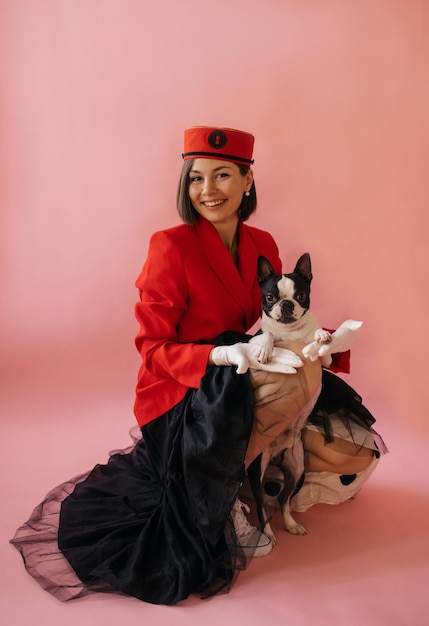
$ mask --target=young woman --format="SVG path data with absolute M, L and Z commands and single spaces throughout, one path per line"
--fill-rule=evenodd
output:
M 153 234 L 147 258 L 136 284 L 141 295 L 135 311 L 140 328 L 135 342 L 142 358 L 136 393 L 135 414 L 143 435 L 132 450 L 113 455 L 107 465 L 97 465 L 91 472 L 53 490 L 12 540 L 22 554 L 28 568 L 44 587 L 62 600 L 98 591 L 119 591 L 152 603 L 175 604 L 192 593 L 206 596 L 230 588 L 236 572 L 245 567 L 248 556 L 265 556 L 273 549 L 268 537 L 248 523 L 238 496 L 246 466 L 293 417 L 286 411 L 276 425 L 262 415 L 262 436 L 254 432 L 255 395 L 264 395 L 264 387 L 251 372 L 263 371 L 268 375 L 282 376 L 283 386 L 297 374 L 303 381 L 297 403 L 319 396 L 321 376 L 310 360 L 298 357 L 299 351 L 275 348 L 270 363 L 260 364 L 246 334 L 260 316 L 261 304 L 257 276 L 257 256 L 267 256 L 278 273 L 281 269 L 278 248 L 270 234 L 244 224 L 256 208 L 256 191 L 251 168 L 254 137 L 248 133 L 226 128 L 194 127 L 185 131 L 184 164 L 177 194 L 178 212 L 184 224 Z M 371 427 L 374 420 L 351 389 L 331 373 L 323 381 L 323 390 L 305 434 L 308 480 L 293 504 L 298 511 L 326 499 L 323 484 L 328 479 L 338 481 L 333 490 L 339 502 L 352 495 L 373 469 L 381 444 Z M 339 478 L 346 474 L 355 478 L 345 486 Z

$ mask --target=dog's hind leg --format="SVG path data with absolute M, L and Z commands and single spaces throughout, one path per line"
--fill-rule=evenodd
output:
M 293 496 L 298 492 L 302 485 L 304 480 L 304 451 L 301 438 L 297 437 L 294 445 L 290 448 L 284 450 L 282 462 L 278 464 L 284 475 L 284 487 L 282 491 L 279 495 L 279 501 L 286 530 L 291 533 L 297 535 L 303 535 L 307 534 L 306 528 L 300 524 L 293 518 L 290 508 L 290 502 Z
M 264 504 L 264 497 L 262 481 L 263 474 L 262 469 L 262 453 L 250 464 L 247 471 L 249 482 L 256 505 L 257 513 L 261 531 L 269 538 L 274 546 L 277 544 L 277 539 L 270 525 Z
M 299 535 L 306 535 L 307 531 L 305 527 L 298 523 L 293 517 L 291 513 L 290 506 L 290 502 L 292 498 L 299 489 L 298 487 L 296 490 L 295 488 L 286 499 L 281 505 L 281 509 L 284 522 L 286 530 L 292 534 Z M 300 482 L 300 486 L 303 484 L 304 474 Z

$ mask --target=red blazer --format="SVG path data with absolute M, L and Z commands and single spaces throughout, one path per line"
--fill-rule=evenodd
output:
M 267 232 L 239 223 L 238 269 L 212 224 L 201 218 L 195 227 L 184 224 L 154 234 L 151 239 L 147 259 L 136 283 L 141 297 L 135 311 L 140 328 L 135 344 L 142 357 L 136 392 L 135 414 L 140 427 L 161 415 L 181 401 L 189 388 L 198 388 L 207 367 L 208 356 L 213 345 L 196 345 L 200 340 L 211 341 L 222 332 L 229 330 L 247 332 L 261 316 L 261 301 L 257 278 L 257 257 L 262 254 L 268 258 L 277 272 L 282 272 L 277 245 Z

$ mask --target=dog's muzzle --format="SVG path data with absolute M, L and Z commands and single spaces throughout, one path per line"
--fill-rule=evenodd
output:
M 294 302 L 290 300 L 282 300 L 280 303 L 281 317 L 280 321 L 284 322 L 285 323 L 295 321 L 295 319 L 293 315 L 294 313 Z

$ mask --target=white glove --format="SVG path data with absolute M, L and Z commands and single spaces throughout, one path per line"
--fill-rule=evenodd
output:
M 332 341 L 326 344 L 322 344 L 316 341 L 306 345 L 302 350 L 305 357 L 310 358 L 311 361 L 315 361 L 320 357 L 322 357 L 336 353 L 345 352 L 350 349 L 354 339 L 354 331 L 358 330 L 362 325 L 362 321 L 345 320 L 336 331 L 331 334 Z
M 288 374 L 296 373 L 296 368 L 303 366 L 303 362 L 295 353 L 290 350 L 282 348 L 273 348 L 270 361 L 266 363 L 260 363 L 255 355 L 259 353 L 259 346 L 247 343 L 238 343 L 228 346 L 224 345 L 213 348 L 211 355 L 211 359 L 214 364 L 220 366 L 237 366 L 237 374 L 245 374 L 249 368 L 273 372 Z

